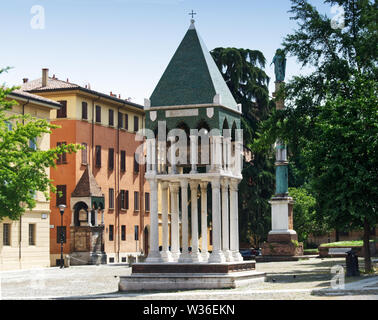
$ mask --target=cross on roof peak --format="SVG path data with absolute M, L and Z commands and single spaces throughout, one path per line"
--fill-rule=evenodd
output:
M 192 19 L 194 19 L 194 15 L 198 14 L 196 13 L 192 10 L 192 12 L 188 14 L 192 16 Z

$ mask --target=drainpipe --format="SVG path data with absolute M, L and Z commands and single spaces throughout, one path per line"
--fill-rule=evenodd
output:
M 117 120 L 118 120 L 115 124 L 117 125 L 117 131 L 116 148 L 117 152 L 116 153 L 116 158 L 115 175 L 116 191 L 117 197 L 116 195 L 117 203 L 116 211 L 117 229 L 117 237 L 118 247 L 117 250 L 116 248 L 118 264 L 120 261 L 120 202 L 120 172 L 119 168 L 120 139 L 120 135 L 119 120 L 118 117 L 120 113 L 120 107 L 118 107 L 117 116 Z
M 21 263 L 22 255 L 22 216 L 21 214 L 19 221 L 19 263 Z M 28 99 L 25 104 L 22 105 L 22 114 L 24 117 L 25 113 L 25 107 L 28 103 L 29 105 L 30 100 Z M 25 124 L 24 118 L 22 121 L 23 125 Z

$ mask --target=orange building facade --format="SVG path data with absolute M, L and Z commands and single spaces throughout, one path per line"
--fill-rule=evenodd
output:
M 148 236 L 150 203 L 149 186 L 144 177 L 144 166 L 138 164 L 135 160 L 135 153 L 142 142 L 135 140 L 136 132 L 144 126 L 144 111 L 142 106 L 130 102 L 114 95 L 107 95 L 64 81 L 49 77 L 45 68 L 41 78 L 33 81 L 25 81 L 22 87 L 23 90 L 42 96 L 61 103 L 61 109 L 51 111 L 51 123 L 61 126 L 52 132 L 50 142 L 51 149 L 60 144 L 81 144 L 84 149 L 72 154 L 63 155 L 57 161 L 56 168 L 51 168 L 50 173 L 51 178 L 59 193 L 51 193 L 50 206 L 50 261 L 52 266 L 60 264 L 60 242 L 61 220 L 58 205 L 65 204 L 66 208 L 63 217 L 63 232 L 65 241 L 63 247 L 65 263 L 70 251 L 70 245 L 71 241 L 70 228 L 77 225 L 77 218 L 73 212 L 71 196 L 87 167 L 92 174 L 104 197 L 104 210 L 98 215 L 99 225 L 102 221 L 104 225 L 103 238 L 103 249 L 106 254 L 107 263 L 127 263 L 130 256 L 137 256 L 148 253 Z

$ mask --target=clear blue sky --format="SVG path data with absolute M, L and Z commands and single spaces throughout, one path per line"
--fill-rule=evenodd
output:
M 270 89 L 273 89 L 274 75 L 273 66 L 269 67 L 276 49 L 280 46 L 285 35 L 294 29 L 295 23 L 289 19 L 290 0 L 101 0 L 15 0 L 0 2 L 0 38 L 3 46 L 0 52 L 0 67 L 9 66 L 15 67 L 7 74 L 1 76 L 0 82 L 9 85 L 21 84 L 23 78 L 35 79 L 41 77 L 41 68 L 46 67 L 59 78 L 82 85 L 89 82 L 92 89 L 106 93 L 113 92 L 125 98 L 131 97 L 133 102 L 143 104 L 143 99 L 149 97 L 186 32 L 190 23 L 189 11 L 193 10 L 198 13 L 195 17 L 197 28 L 209 50 L 219 46 L 256 49 L 262 51 L 267 60 L 266 72 L 272 79 Z M 45 29 L 41 30 L 32 29 L 30 22 L 34 15 L 30 12 L 33 5 L 42 5 L 45 10 Z M 287 80 L 294 75 L 306 70 L 301 70 L 295 59 L 289 57 L 287 68 Z M 310 1 L 325 13 L 331 15 L 330 9 L 323 5 L 321 0 Z

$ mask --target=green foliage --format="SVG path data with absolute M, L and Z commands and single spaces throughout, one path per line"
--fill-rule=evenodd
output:
M 319 247 L 356 247 L 362 247 L 363 245 L 363 241 L 361 240 L 357 240 L 355 241 L 344 241 L 329 243 L 325 243 L 320 245 Z M 375 240 L 370 240 L 371 243 L 375 242 L 373 241 Z
M 293 221 L 294 219 L 294 230 L 296 230 L 300 242 L 306 242 L 306 241 L 310 233 L 318 233 L 321 231 L 320 225 L 321 225 L 320 221 L 317 221 L 316 206 L 316 201 L 315 199 L 306 188 L 302 187 L 303 188 L 289 188 L 289 194 L 294 200 L 294 206 L 293 210 L 294 214 Z
M 5 217 L 16 220 L 25 212 L 26 208 L 31 209 L 36 206 L 35 191 L 41 191 L 48 198 L 50 189 L 55 193 L 55 189 L 48 176 L 48 167 L 55 167 L 55 161 L 60 154 L 76 152 L 80 146 L 69 144 L 45 151 L 31 148 L 30 141 L 35 141 L 44 134 L 50 134 L 52 129 L 57 128 L 57 126 L 51 125 L 47 120 L 34 118 L 28 114 L 22 115 L 15 115 L 9 112 L 17 102 L 6 98 L 16 87 L 10 88 L 0 87 L 0 220 Z M 0 74 L 6 71 L 9 69 L 1 69 Z
M 259 51 L 246 49 L 226 48 L 216 48 L 211 53 L 217 65 L 237 102 L 242 104 L 242 124 L 244 143 L 247 147 L 251 146 L 253 141 L 256 137 L 256 132 L 262 120 L 267 119 L 274 105 L 269 99 L 269 78 L 264 71 L 266 61 L 264 55 Z M 254 152 L 253 157 L 253 161 L 249 163 L 244 162 L 242 174 L 243 178 L 239 186 L 239 220 L 240 240 L 257 246 L 265 239 L 270 229 L 270 206 L 268 202 L 274 192 L 274 167 L 272 149 L 268 152 L 260 153 Z
M 369 237 L 368 230 L 378 222 L 378 191 L 377 187 L 378 175 L 378 155 L 377 70 L 378 38 L 377 21 L 378 13 L 376 1 L 362 0 L 325 0 L 324 2 L 331 5 L 339 4 L 345 10 L 345 29 L 332 29 L 330 18 L 321 14 L 307 0 L 292 0 L 292 18 L 298 22 L 298 29 L 286 37 L 283 44 L 286 53 L 295 56 L 302 65 L 311 67 L 315 70 L 309 75 L 294 77 L 285 87 L 286 106 L 284 110 L 274 111 L 271 118 L 264 122 L 254 145 L 257 150 L 268 150 L 275 139 L 280 138 L 288 143 L 290 159 L 295 158 L 296 177 L 306 183 L 317 202 L 317 217 L 331 227 L 341 230 L 347 230 L 364 227 L 366 244 Z M 370 257 L 368 252 L 364 263 L 369 265 Z

